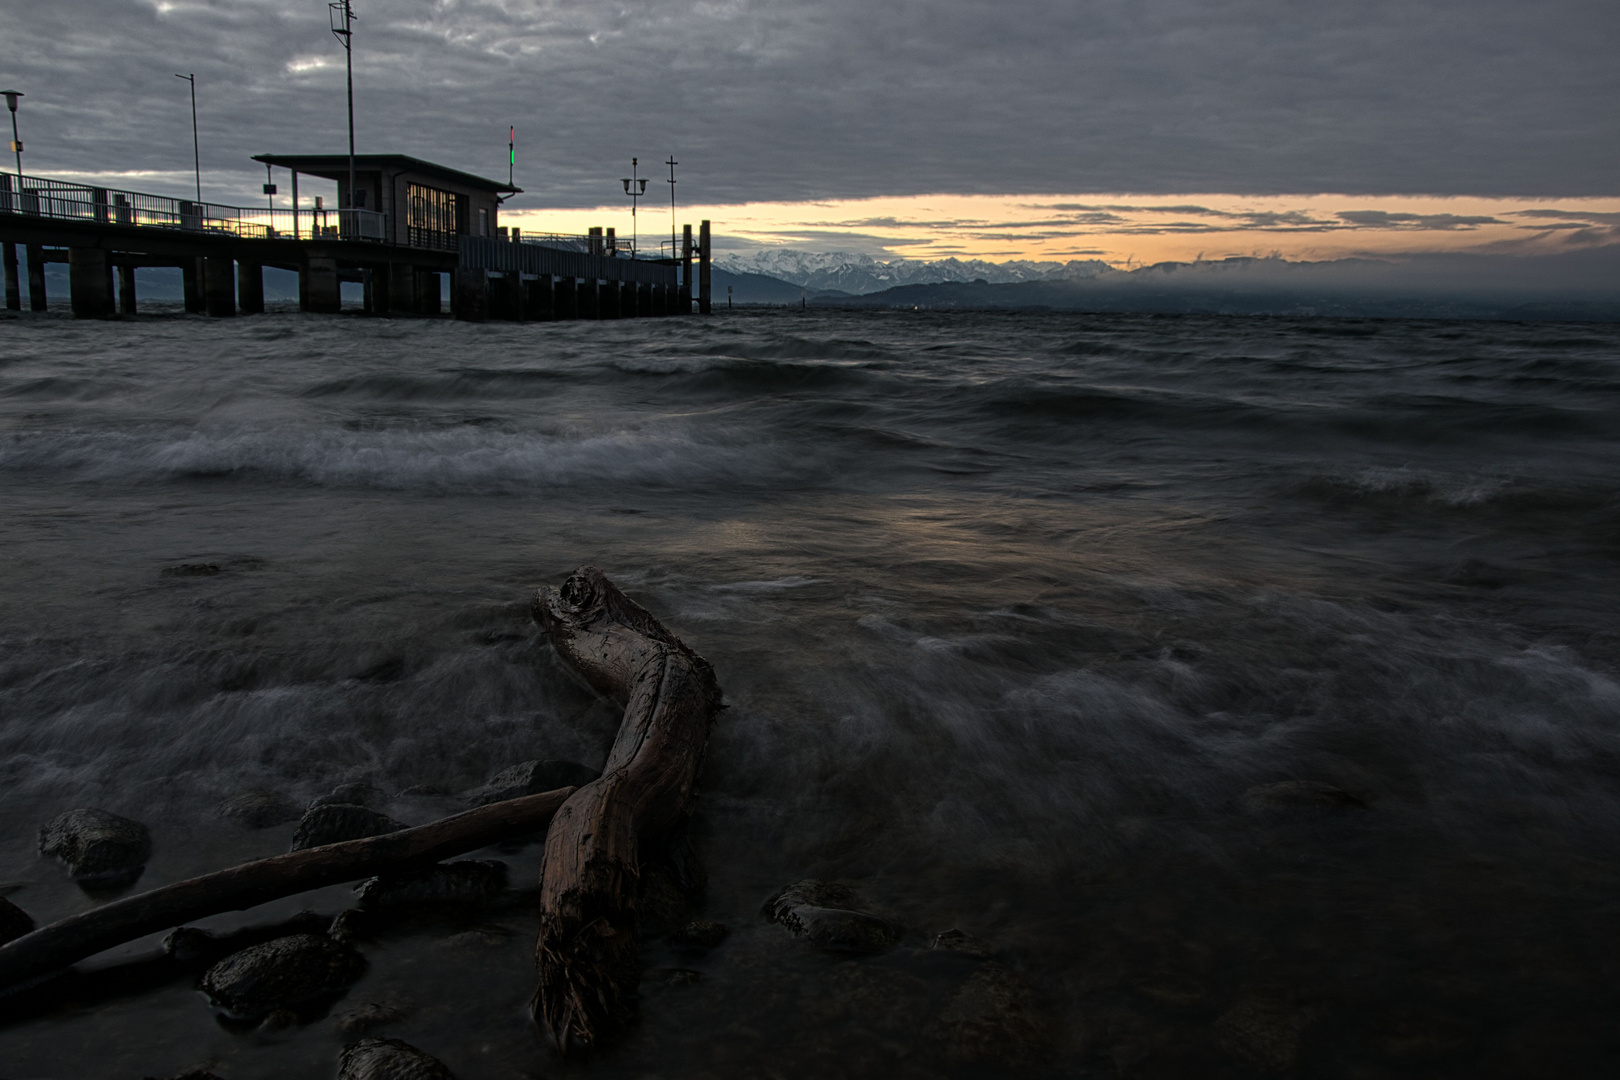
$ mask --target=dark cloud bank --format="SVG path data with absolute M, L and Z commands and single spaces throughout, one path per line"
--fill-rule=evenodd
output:
M 1620 244 L 1541 256 L 1438 254 L 1391 260 L 1351 259 L 1312 263 L 1270 259 L 1234 259 L 1196 263 L 1171 263 L 1066 280 L 992 284 L 981 282 L 907 285 L 863 296 L 822 293 L 808 299 L 815 305 L 875 308 L 1066 310 L 1394 317 L 1620 321 Z M 781 302 L 762 295 L 761 302 Z
M 1267 0 L 816 0 L 630 0 L 593 4 L 524 0 L 359 0 L 356 76 L 360 150 L 409 152 L 491 175 L 503 172 L 507 124 L 519 125 L 521 206 L 590 205 L 617 200 L 628 158 L 680 157 L 687 201 L 810 199 L 932 192 L 1041 192 L 1428 193 L 1559 197 L 1613 194 L 1620 171 L 1620 68 L 1613 55 L 1620 9 L 1612 0 L 1364 0 L 1325 5 Z M 179 72 L 197 72 L 206 189 L 211 198 L 257 200 L 261 175 L 247 158 L 260 151 L 340 150 L 344 143 L 341 53 L 328 32 L 325 0 L 0 0 L 0 80 L 24 90 L 25 163 L 35 171 L 158 170 L 173 187 L 190 173 L 190 116 Z

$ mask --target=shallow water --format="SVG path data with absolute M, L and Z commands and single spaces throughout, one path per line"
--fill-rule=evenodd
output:
M 285 849 L 292 825 L 252 833 L 217 817 L 221 798 L 260 785 L 304 801 L 347 779 L 459 791 L 535 756 L 602 763 L 618 720 L 537 642 L 527 597 L 594 562 L 714 663 L 730 705 L 715 729 L 693 830 L 711 878 L 699 915 L 734 927 L 725 944 L 701 956 L 649 941 L 641 1025 L 587 1068 L 600 1077 L 984 1075 L 996 1066 L 949 1057 L 936 1018 L 974 963 L 926 947 L 949 927 L 976 934 L 1032 989 L 1047 1032 L 1017 1074 L 1236 1077 L 1277 1069 L 1322 1077 L 1601 1075 L 1616 1057 L 1620 813 L 1620 327 L 1591 325 L 1008 314 L 733 313 L 710 319 L 515 326 L 295 316 L 84 323 L 48 317 L 0 323 L 0 884 L 41 923 L 95 904 L 34 851 L 37 825 L 68 806 L 96 805 L 147 821 L 157 844 L 141 888 Z M 160 1077 L 209 1060 L 230 1080 L 333 1072 L 343 1010 L 388 1000 L 406 1015 L 382 1030 L 438 1055 L 464 1080 L 559 1073 L 526 1022 L 534 919 L 522 895 L 465 923 L 405 926 L 364 946 L 372 969 L 328 1018 L 278 1033 L 227 1029 L 185 979 L 89 994 L 0 1026 L 0 1070 L 8 1077 Z M 771 891 L 807 876 L 844 880 L 908 932 L 900 950 L 860 962 L 812 953 L 757 913 Z M 1283 779 L 1327 782 L 1364 799 L 1367 808 L 1251 810 L 1243 793 Z M 332 889 L 210 922 L 225 927 L 347 906 L 347 890 Z M 408 796 L 387 809 L 413 823 L 456 810 L 455 799 Z M 493 851 L 532 882 L 536 848 Z M 164 567 L 204 561 L 216 576 L 164 576 Z M 96 963 L 149 954 L 152 938 Z

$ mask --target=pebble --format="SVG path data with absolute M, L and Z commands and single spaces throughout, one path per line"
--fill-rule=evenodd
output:
M 218 812 L 227 819 L 248 828 L 261 829 L 300 819 L 301 812 L 291 800 L 275 792 L 263 789 L 253 789 L 228 798 L 219 805 Z
M 816 949 L 835 953 L 864 955 L 887 951 L 899 943 L 900 931 L 879 916 L 841 906 L 853 902 L 853 894 L 845 887 L 807 878 L 782 890 L 766 902 L 763 913 L 795 935 L 804 938 Z
M 344 1047 L 339 1058 L 338 1080 L 455 1080 L 454 1075 L 442 1062 L 401 1040 L 389 1038 L 367 1038 Z
M 34 920 L 25 912 L 7 899 L 0 898 L 0 945 L 32 932 L 35 928 Z
M 210 968 L 202 977 L 201 987 L 216 1005 L 233 1017 L 247 1019 L 262 1017 L 273 1011 L 310 1004 L 338 992 L 359 979 L 368 967 L 363 957 L 353 948 L 313 934 L 298 934 L 254 946 L 231 955 Z
M 372 837 L 406 829 L 406 825 L 378 812 L 362 806 L 350 804 L 327 804 L 312 807 L 302 816 L 294 833 L 290 850 L 296 851 L 343 841 Z
M 597 779 L 599 772 L 579 763 L 563 760 L 532 760 L 508 768 L 496 774 L 483 786 L 466 793 L 465 798 L 475 806 L 541 793 L 564 787 L 585 785 Z
M 96 808 L 79 808 L 66 812 L 51 820 L 39 831 L 40 854 L 57 856 L 66 864 L 72 877 L 79 881 L 132 881 L 137 877 L 151 853 L 151 840 L 146 825 Z
M 358 902 L 362 908 L 373 909 L 415 904 L 474 904 L 486 902 L 505 890 L 508 882 L 508 864 L 493 860 L 460 860 L 441 863 L 419 870 L 387 874 L 372 878 L 358 886 Z
M 347 1034 L 354 1035 L 361 1034 L 375 1027 L 397 1022 L 405 1018 L 405 1012 L 401 1009 L 385 1004 L 369 1002 L 354 1009 L 346 1011 L 338 1016 L 336 1022 L 339 1029 Z

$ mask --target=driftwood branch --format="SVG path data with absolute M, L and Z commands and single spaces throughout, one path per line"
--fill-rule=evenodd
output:
M 130 896 L 42 927 L 0 947 L 0 989 L 17 985 L 141 936 L 225 911 L 243 910 L 275 899 L 416 864 L 431 863 L 505 839 L 543 829 L 576 789 L 565 788 L 488 805 L 428 824 L 380 836 L 331 844 L 264 859 Z
M 561 1052 L 592 1046 L 618 1032 L 635 1014 L 639 968 L 636 934 L 637 884 L 643 853 L 668 838 L 685 817 L 713 720 L 721 706 L 721 693 L 711 666 L 589 565 L 577 570 L 559 589 L 543 589 L 534 600 L 534 616 L 560 655 L 599 691 L 626 705 L 618 734 L 600 779 L 579 788 L 559 810 L 548 831 L 541 883 L 540 929 L 537 944 L 538 986 L 530 1011 Z

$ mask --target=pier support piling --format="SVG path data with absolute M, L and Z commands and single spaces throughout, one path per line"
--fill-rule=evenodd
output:
M 202 314 L 205 308 L 204 297 L 202 264 L 203 258 L 186 258 L 181 261 L 181 266 L 183 281 L 184 309 L 187 314 Z
M 486 270 L 461 267 L 452 272 L 452 284 L 453 314 L 457 320 L 477 322 L 487 321 L 490 315 L 490 304 L 488 274 Z
M 712 314 L 710 240 L 711 232 L 709 219 L 700 222 L 699 257 L 699 314 L 708 315 Z
M 108 318 L 114 313 L 111 270 L 106 251 L 98 248 L 76 248 L 69 251 L 71 307 L 75 318 Z
M 416 288 L 416 310 L 420 315 L 439 316 L 442 310 L 442 285 L 440 273 L 435 271 L 425 271 L 417 270 L 414 275 Z
M 312 258 L 307 262 L 303 275 L 307 297 L 307 310 L 314 313 L 335 314 L 341 311 L 341 294 L 336 259 Z
M 47 297 L 45 281 L 43 248 L 39 245 L 29 243 L 25 250 L 27 265 L 30 310 L 34 312 L 43 312 L 47 310 Z
M 222 256 L 211 256 L 204 259 L 204 275 L 205 313 L 212 317 L 233 317 L 237 314 L 235 298 L 236 288 L 234 259 Z
M 414 269 L 407 263 L 390 263 L 387 273 L 387 302 L 390 313 L 409 313 L 417 310 L 417 297 L 418 285 Z
M 694 246 L 691 225 L 683 225 L 682 264 L 680 286 L 680 297 L 678 301 L 678 313 L 682 315 L 691 315 L 694 294 L 694 284 L 692 270 L 692 260 L 694 252 Z
M 237 264 L 237 281 L 238 309 L 243 315 L 262 314 L 265 307 L 263 281 L 263 268 L 261 264 L 241 262 Z
M 0 249 L 0 263 L 3 263 L 5 302 L 6 311 L 21 311 L 21 299 L 18 261 L 15 243 L 7 242 Z
M 118 310 L 121 315 L 132 316 L 137 314 L 137 299 L 135 279 L 136 267 L 129 262 L 117 266 L 118 282 Z

